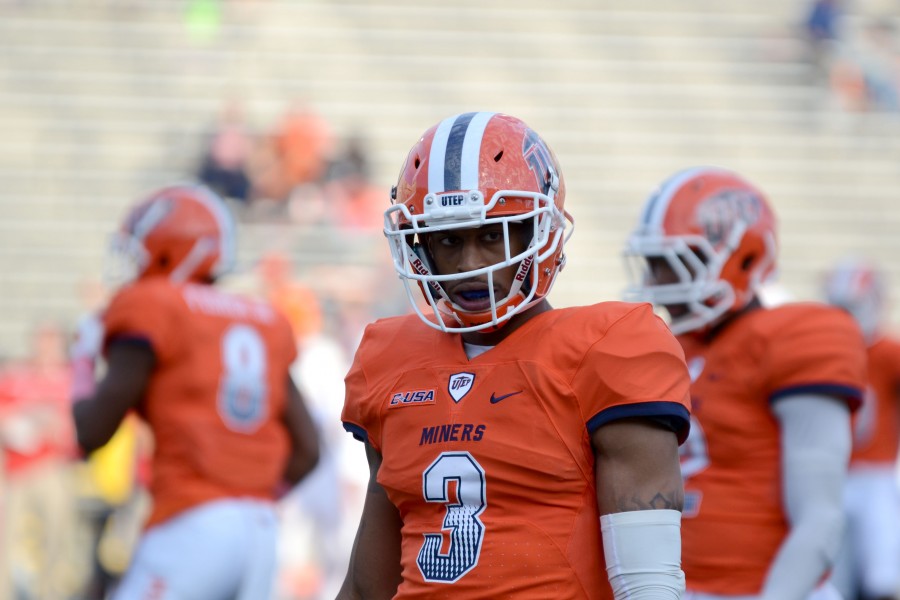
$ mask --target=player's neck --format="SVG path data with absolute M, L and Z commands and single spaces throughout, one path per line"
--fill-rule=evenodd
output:
M 730 325 L 745 315 L 758 309 L 762 308 L 762 304 L 758 297 L 754 297 L 746 306 L 739 310 L 732 313 L 727 314 L 724 318 L 709 329 L 702 335 L 703 339 L 708 343 L 723 332 Z
M 514 315 L 509 321 L 497 330 L 488 332 L 468 332 L 461 334 L 463 341 L 467 343 L 479 346 L 496 346 L 522 326 L 533 318 L 542 313 L 553 309 L 547 300 L 543 299 L 538 304 L 519 314 Z

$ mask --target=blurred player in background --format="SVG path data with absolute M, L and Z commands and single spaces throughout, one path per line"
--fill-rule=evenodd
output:
M 625 246 L 633 282 L 625 297 L 649 302 L 665 309 L 684 349 L 692 379 L 692 423 L 690 436 L 681 449 L 684 481 L 683 562 L 689 599 L 725 599 L 802 600 L 806 598 L 833 598 L 836 591 L 822 583 L 838 550 L 842 526 L 841 496 L 851 445 L 850 413 L 861 399 L 865 381 L 864 344 L 855 323 L 845 312 L 817 303 L 793 303 L 765 309 L 759 299 L 759 287 L 776 267 L 776 220 L 764 194 L 733 171 L 702 167 L 684 170 L 667 179 L 647 200 L 638 225 Z
M 71 370 L 67 359 L 65 329 L 50 321 L 37 324 L 32 331 L 30 353 L 23 360 L 11 361 L 0 369 L 0 465 L 4 469 L 5 489 L 0 488 L 0 556 L 5 561 L 0 568 L 8 573 L 0 579 L 0 599 L 54 600 L 68 598 L 78 587 L 81 565 L 72 558 L 76 549 L 77 521 L 76 498 L 73 492 L 74 466 L 76 459 L 74 432 L 69 414 L 69 395 L 71 387 Z
M 450 117 L 430 128 L 410 150 L 384 221 L 395 264 L 416 314 L 378 320 L 367 327 L 346 380 L 343 426 L 364 442 L 370 466 L 369 485 L 346 580 L 338 598 L 508 598 L 677 599 L 683 589 L 679 528 L 683 492 L 676 448 L 687 433 L 689 377 L 678 342 L 648 307 L 613 302 L 568 309 L 552 309 L 546 297 L 565 260 L 563 248 L 569 217 L 564 210 L 565 188 L 557 160 L 540 136 L 515 117 L 479 111 Z M 418 305 L 414 288 L 423 291 L 428 309 Z
M 900 590 L 900 495 L 898 491 L 896 463 L 900 433 L 900 341 L 887 335 L 885 330 L 887 301 L 884 274 L 865 259 L 848 257 L 834 264 L 824 278 L 824 296 L 828 302 L 849 312 L 859 324 L 868 348 L 868 386 L 862 407 L 854 417 L 853 449 L 844 498 L 847 521 L 846 534 L 832 580 L 847 600 L 894 600 Z
M 106 444 L 132 409 L 147 421 L 155 439 L 150 488 L 153 506 L 131 564 L 114 598 L 209 599 L 261 600 L 271 595 L 275 576 L 277 527 L 273 501 L 277 495 L 302 479 L 318 461 L 318 442 L 315 428 L 288 371 L 297 353 L 289 321 L 268 303 L 220 291 L 213 283 L 232 265 L 234 253 L 234 226 L 222 200 L 206 187 L 187 184 L 160 188 L 131 210 L 120 231 L 117 249 L 134 262 L 137 279 L 118 290 L 103 313 L 102 349 L 107 370 L 91 395 L 77 400 L 73 409 L 79 445 L 88 454 Z

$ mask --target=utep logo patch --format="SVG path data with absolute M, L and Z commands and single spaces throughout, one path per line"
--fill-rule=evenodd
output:
M 523 140 L 522 155 L 535 177 L 539 189 L 546 195 L 551 187 L 552 179 L 552 174 L 555 174 L 554 162 L 553 157 L 550 151 L 538 135 L 533 131 L 529 129 L 526 134 Z
M 453 399 L 457 403 L 471 390 L 475 377 L 474 373 L 462 372 L 450 376 L 448 384 L 448 391 Z
M 728 240 L 724 239 L 738 223 L 744 223 L 748 228 L 759 220 L 762 212 L 762 206 L 761 199 L 753 193 L 745 190 L 723 190 L 718 193 L 703 200 L 697 209 L 697 221 L 704 230 L 707 238 L 715 246 Z
M 389 408 L 393 408 L 407 406 L 417 406 L 429 404 L 434 404 L 435 400 L 435 392 L 432 388 L 431 390 L 419 390 L 394 393 L 389 403 Z

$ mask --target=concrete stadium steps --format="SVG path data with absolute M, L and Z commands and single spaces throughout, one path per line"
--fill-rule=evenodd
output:
M 0 354 L 22 354 L 28 326 L 46 315 L 72 320 L 80 309 L 75 290 L 83 279 L 99 273 L 108 234 L 138 193 L 191 173 L 204 135 L 226 98 L 242 98 L 253 126 L 265 132 L 292 101 L 303 100 L 319 110 L 340 137 L 359 130 L 369 141 L 376 183 L 387 191 L 409 146 L 436 119 L 462 110 L 493 109 L 519 115 L 544 134 L 561 158 L 577 223 L 568 265 L 554 292 L 558 306 L 616 297 L 623 287 L 620 247 L 648 190 L 660 180 L 686 164 L 711 163 L 739 169 L 769 192 L 783 221 L 782 275 L 802 295 L 811 295 L 817 272 L 843 250 L 900 252 L 894 196 L 900 184 L 900 123 L 877 115 L 856 119 L 830 108 L 804 60 L 805 48 L 795 33 L 807 3 L 763 0 L 754 4 L 697 0 L 687 2 L 560 0 L 551 8 L 536 0 L 517 1 L 515 8 L 484 0 L 460 0 L 450 5 L 403 0 L 376 3 L 345 0 L 240 2 L 224 3 L 218 31 L 210 38 L 186 25 L 183 1 L 88 0 L 74 4 L 50 0 L 0 5 L 0 175 L 4 181 L 0 197 Z M 247 222 L 240 228 L 240 263 L 249 270 L 261 251 L 274 247 L 289 251 L 304 273 L 326 262 L 366 267 L 387 254 L 384 240 L 307 227 Z M 859 0 L 860 10 L 881 11 L 890 0 Z

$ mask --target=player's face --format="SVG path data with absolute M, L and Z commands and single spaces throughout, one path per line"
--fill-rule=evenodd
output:
M 654 285 L 663 285 L 680 283 L 680 278 L 667 259 L 660 257 L 652 257 L 647 259 L 649 282 Z M 672 318 L 678 318 L 683 316 L 689 312 L 689 308 L 684 304 L 668 304 L 663 306 L 669 313 Z
M 463 229 L 432 233 L 428 238 L 428 247 L 434 262 L 435 271 L 439 274 L 460 273 L 480 269 L 503 262 L 506 258 L 503 228 L 501 224 L 491 224 L 479 228 Z M 460 280 L 446 281 L 442 284 L 451 301 L 464 310 L 476 312 L 491 309 L 487 273 Z M 514 264 L 493 272 L 493 291 L 496 299 L 508 296 L 519 264 Z M 514 256 L 524 251 L 527 246 L 525 224 L 509 223 L 510 244 L 510 256 Z

